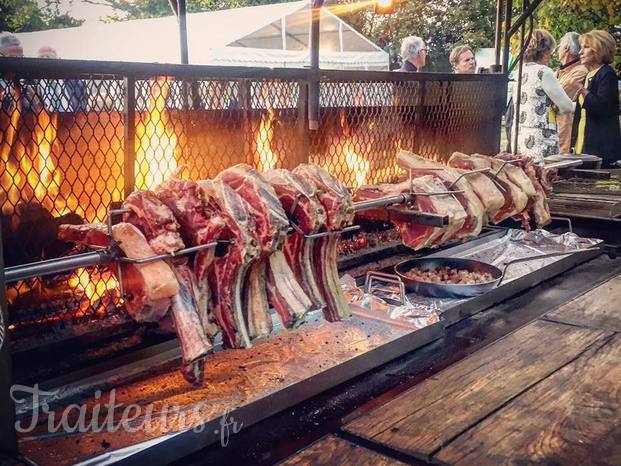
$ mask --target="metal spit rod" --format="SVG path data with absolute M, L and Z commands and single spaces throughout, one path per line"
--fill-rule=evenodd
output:
M 73 271 L 79 268 L 91 267 L 104 264 L 113 261 L 114 257 L 110 250 L 105 249 L 96 251 L 48 260 L 31 263 L 5 268 L 5 282 L 10 283 L 42 276 L 50 275 Z
M 143 264 L 158 260 L 170 259 L 204 249 L 217 247 L 222 244 L 233 244 L 233 241 L 218 241 L 187 248 L 177 251 L 173 254 L 158 255 L 142 259 L 132 259 L 120 256 L 110 247 L 91 252 L 44 261 L 36 262 L 5 268 L 5 283 L 11 283 L 32 278 L 74 271 L 75 269 L 92 267 L 116 262 L 119 269 L 121 262 L 139 264 Z M 354 203 L 354 211 L 359 212 L 376 208 L 388 207 L 394 204 L 407 204 L 415 195 L 426 195 L 426 193 L 404 193 L 371 200 Z M 434 214 L 413 211 L 409 211 L 409 217 L 411 221 L 416 219 L 425 224 L 442 225 L 445 221 L 445 217 Z M 304 236 L 310 239 L 355 231 L 361 227 L 357 225 L 351 225 L 341 230 L 329 232 L 322 232 Z M 112 216 L 128 213 L 129 209 L 116 209 L 109 211 L 107 222 L 108 232 L 112 239 Z M 448 191 L 440 193 L 428 193 L 428 195 L 451 194 L 455 192 Z M 123 275 L 119 271 L 119 276 Z

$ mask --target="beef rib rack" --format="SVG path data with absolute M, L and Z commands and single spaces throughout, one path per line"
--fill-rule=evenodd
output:
M 315 273 L 322 299 L 325 304 L 324 315 L 328 321 L 336 321 L 351 317 L 349 306 L 341 288 L 337 265 L 337 244 L 340 236 L 335 234 L 313 240 L 313 261 Z M 326 214 L 326 231 L 339 231 L 353 222 L 354 212 L 352 197 L 348 190 L 336 179 L 320 166 L 309 164 L 302 164 L 294 169 L 293 173 L 300 176 L 313 183 L 317 190 L 317 198 L 324 207 Z
M 315 277 L 315 271 L 313 265 L 313 241 L 305 239 L 304 235 L 316 233 L 325 226 L 327 219 L 324 207 L 319 200 L 316 186 L 309 180 L 288 170 L 282 169 L 269 170 L 264 175 L 271 184 L 285 211 L 297 228 L 287 236 L 285 243 L 284 250 L 287 261 L 304 291 L 312 300 L 314 309 L 322 309 L 325 305 Z
M 296 279 L 287 262 L 283 252 L 283 248 L 289 225 L 289 220 L 273 188 L 260 172 L 245 164 L 240 164 L 224 170 L 217 175 L 216 180 L 226 184 L 236 191 L 250 207 L 249 212 L 256 225 L 256 239 L 261 249 L 261 257 L 252 264 L 246 285 L 248 289 L 255 291 L 264 289 L 263 284 L 267 283 L 267 293 L 269 301 L 276 311 L 284 327 L 288 328 L 296 326 L 303 322 L 305 314 L 311 309 L 312 303 Z M 253 301 L 253 307 L 259 304 Z
M 256 229 L 254 220 L 247 211 L 250 207 L 233 189 L 220 181 L 203 180 L 198 182 L 206 196 L 219 204 L 222 211 L 226 213 L 231 222 L 229 227 L 234 243 L 230 245 L 225 256 L 213 259 L 209 267 L 208 277 L 212 293 L 211 319 L 217 323 L 223 334 L 223 340 L 225 347 L 231 348 L 250 347 L 252 337 L 271 331 L 271 319 L 264 308 L 266 304 L 260 304 L 256 309 L 251 305 L 258 299 L 267 300 L 261 296 L 257 298 L 251 297 L 243 302 L 243 286 L 250 264 L 259 257 L 260 249 L 253 234 Z M 246 326 L 245 315 L 248 321 Z
M 197 303 L 198 299 L 196 279 L 187 263 L 187 258 L 183 256 L 169 261 L 173 271 L 179 283 L 179 293 L 172 298 L 172 316 L 181 346 L 184 365 L 181 372 L 189 382 L 198 385 L 203 384 L 204 364 L 204 358 L 212 347 L 206 336 Z M 179 225 L 172 211 L 151 191 L 137 191 L 130 194 L 123 203 L 123 207 L 131 212 L 124 215 L 124 220 L 136 226 L 142 231 L 154 252 L 158 254 L 172 254 L 185 247 L 179 231 Z

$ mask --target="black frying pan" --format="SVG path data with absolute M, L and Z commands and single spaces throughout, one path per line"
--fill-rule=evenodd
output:
M 505 263 L 503 270 L 488 263 L 470 259 L 443 257 L 426 258 L 407 260 L 395 265 L 395 272 L 408 290 L 421 295 L 440 298 L 463 298 L 476 296 L 487 292 L 499 286 L 504 278 L 508 267 L 512 264 L 546 258 L 600 250 L 597 246 L 596 248 L 578 249 L 572 251 L 551 253 L 511 260 Z M 452 268 L 471 272 L 490 273 L 493 278 L 491 281 L 477 284 L 441 284 L 415 280 L 407 276 L 407 272 L 416 267 L 422 270 L 435 270 L 445 266 Z

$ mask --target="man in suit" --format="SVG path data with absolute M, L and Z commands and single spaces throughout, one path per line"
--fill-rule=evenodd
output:
M 427 49 L 426 48 L 425 43 L 420 37 L 414 36 L 410 36 L 403 39 L 401 47 L 401 56 L 403 60 L 403 63 L 401 67 L 398 71 L 407 72 L 416 72 L 425 66 L 426 62 Z

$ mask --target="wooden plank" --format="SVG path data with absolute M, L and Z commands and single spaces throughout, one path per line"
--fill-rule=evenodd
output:
M 617 331 L 621 331 L 621 274 L 606 282 L 585 294 L 563 305 L 557 309 L 545 315 L 545 317 L 551 320 Z
M 613 337 L 599 342 L 577 359 L 534 387 L 452 442 L 436 456 L 439 460 L 458 465 L 534 464 L 621 465 L 621 363 L 621 336 L 617 334 Z
M 386 404 L 350 422 L 344 429 L 354 434 L 381 443 L 407 454 L 426 457 L 508 401 L 574 359 L 593 343 L 606 336 L 604 331 L 569 326 L 540 320 L 533 322 L 419 384 Z
M 366 466 L 378 466 L 401 465 L 406 464 L 350 442 L 344 439 L 330 435 L 324 437 L 298 453 L 279 464 L 284 466 L 311 465 Z

